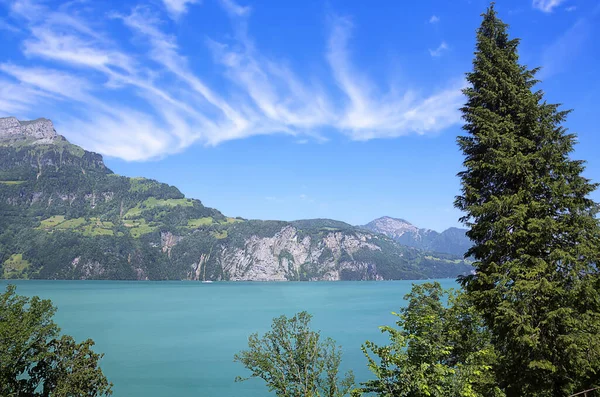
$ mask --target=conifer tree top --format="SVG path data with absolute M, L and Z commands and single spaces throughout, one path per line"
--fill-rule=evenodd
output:
M 569 112 L 545 101 L 543 91 L 534 91 L 536 70 L 520 64 L 517 51 L 520 40 L 510 38 L 507 25 L 500 20 L 492 4 L 487 11 L 478 30 L 473 70 L 467 74 L 468 87 L 464 91 L 467 101 L 462 109 L 465 134 L 457 139 L 464 156 L 464 169 L 460 174 L 462 189 L 454 204 L 465 213 L 462 219 L 470 229 L 467 234 L 474 244 L 467 254 L 475 258 L 475 274 L 461 281 L 492 333 L 492 339 L 501 359 L 496 374 L 508 396 L 551 396 L 568 395 L 594 385 L 593 380 L 600 371 L 600 349 L 597 343 L 600 332 L 600 278 L 596 264 L 600 262 L 600 229 L 596 216 L 599 207 L 588 196 L 598 186 L 582 176 L 584 162 L 571 159 L 575 138 L 563 125 Z

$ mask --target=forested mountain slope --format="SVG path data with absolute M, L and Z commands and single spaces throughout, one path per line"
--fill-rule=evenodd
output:
M 215 209 L 205 207 L 199 200 L 186 198 L 177 188 L 153 180 L 118 176 L 106 167 L 101 156 L 69 143 L 64 137 L 57 135 L 51 122 L 45 119 L 23 122 L 13 118 L 1 118 L 0 124 L 0 275 L 6 278 L 79 279 L 108 279 L 279 280 L 355 280 L 453 277 L 470 271 L 471 266 L 456 256 L 435 254 L 402 245 L 385 236 L 333 220 L 306 220 L 293 222 L 248 220 L 228 217 Z

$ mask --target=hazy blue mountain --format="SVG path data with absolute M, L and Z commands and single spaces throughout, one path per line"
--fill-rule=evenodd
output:
M 404 245 L 426 250 L 442 253 L 447 253 L 462 256 L 470 248 L 471 244 L 470 240 L 465 234 L 467 230 L 454 227 L 447 229 L 440 233 L 430 229 L 420 228 L 403 219 L 395 218 L 385 216 L 374 220 L 361 227 L 377 233 L 381 233 Z

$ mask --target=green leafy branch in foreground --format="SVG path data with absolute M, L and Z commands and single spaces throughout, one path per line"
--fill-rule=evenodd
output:
M 387 326 L 380 329 L 389 334 L 390 344 L 381 347 L 372 342 L 366 342 L 362 349 L 368 360 L 368 367 L 376 377 L 353 390 L 354 379 L 351 373 L 341 380 L 337 379 L 342 354 L 330 338 L 321 343 L 319 332 L 310 330 L 310 315 L 304 311 L 291 318 L 283 316 L 274 319 L 271 331 L 260 337 L 256 334 L 249 336 L 248 349 L 237 354 L 234 359 L 251 371 L 251 377 L 262 378 L 270 389 L 278 396 L 307 397 L 339 397 L 348 395 L 357 396 L 368 393 L 386 397 L 444 397 L 449 396 L 472 397 L 503 397 L 504 393 L 498 388 L 493 369 L 496 357 L 488 332 L 479 316 L 465 294 L 451 290 L 442 290 L 440 283 L 413 284 L 412 291 L 404 297 L 409 303 L 397 313 L 397 328 Z
M 450 396 L 473 397 L 499 397 L 505 395 L 497 388 L 492 365 L 496 359 L 493 347 L 490 341 L 490 335 L 465 294 L 451 290 L 445 292 L 438 282 L 414 285 L 410 293 L 405 296 L 408 306 L 393 314 L 398 317 L 396 324 L 398 328 L 387 326 L 381 327 L 381 331 L 388 334 L 390 341 L 389 345 L 380 346 L 368 340 L 362 348 L 368 360 L 368 366 L 376 378 L 363 384 L 359 390 L 364 393 L 375 393 L 380 396 L 391 397 L 437 397 Z
M 242 381 L 251 378 L 262 378 L 271 392 L 273 390 L 278 397 L 341 397 L 347 395 L 354 385 L 354 375 L 350 372 L 346 373 L 343 378 L 339 378 L 339 366 L 341 362 L 341 352 L 333 340 L 329 338 L 322 340 L 320 333 L 310 330 L 311 315 L 306 312 L 301 312 L 290 318 L 283 316 L 273 319 L 272 330 L 259 337 L 257 333 L 250 336 L 248 342 L 248 349 L 235 355 L 234 361 L 242 363 L 251 373 L 250 377 L 246 378 L 237 377 L 235 381 Z
M 9 285 L 6 290 L 0 297 L 0 395 L 10 397 L 15 396 L 38 397 L 92 397 L 112 395 L 112 385 L 107 380 L 98 365 L 103 355 L 95 353 L 91 348 L 95 343 L 90 339 L 78 344 L 72 337 L 65 335 L 59 336 L 60 328 L 51 320 L 56 311 L 50 300 L 43 300 L 38 297 L 28 298 L 16 294 L 14 285 Z

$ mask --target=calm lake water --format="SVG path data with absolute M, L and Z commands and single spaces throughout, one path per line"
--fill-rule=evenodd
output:
M 248 374 L 240 363 L 233 363 L 233 355 L 247 346 L 247 336 L 254 332 L 263 333 L 269 329 L 272 318 L 284 314 L 289 315 L 305 310 L 313 314 L 313 328 L 321 330 L 323 335 L 333 337 L 344 350 L 343 362 L 345 369 L 353 369 L 358 381 L 368 379 L 370 374 L 359 346 L 366 340 L 385 342 L 385 336 L 379 332 L 378 326 L 394 324 L 394 317 L 390 314 L 404 304 L 403 297 L 410 289 L 413 281 L 285 283 L 223 283 L 203 284 L 192 282 L 53 281 L 10 281 L 17 285 L 17 293 L 51 299 L 58 309 L 55 319 L 65 333 L 71 334 L 79 341 L 90 337 L 96 342 L 95 351 L 106 353 L 101 365 L 106 375 L 114 384 L 114 397 L 192 397 L 254 397 L 270 395 L 260 379 L 235 384 L 234 377 Z M 445 288 L 457 287 L 455 280 L 439 280 Z M 2 291 L 9 281 L 0 280 Z

